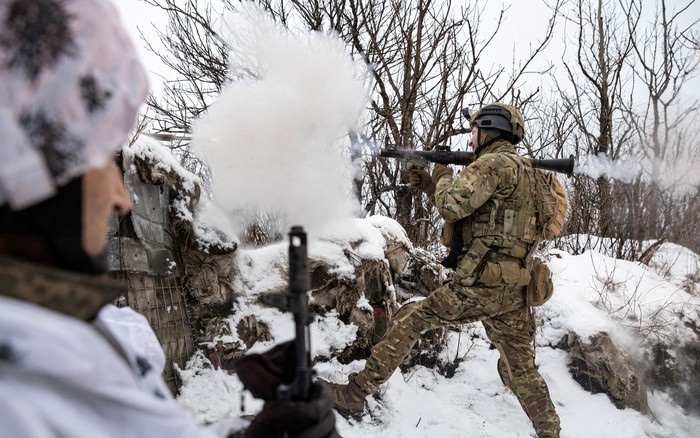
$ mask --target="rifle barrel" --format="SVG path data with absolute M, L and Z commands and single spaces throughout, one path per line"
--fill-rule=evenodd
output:
M 310 278 L 307 253 L 307 235 L 301 226 L 293 226 L 290 231 L 289 236 L 289 291 L 292 299 L 296 301 L 296 308 L 294 313 L 296 356 L 296 375 L 292 385 L 292 396 L 301 400 L 307 400 L 311 382 L 310 333 L 309 326 L 310 316 L 307 293 L 310 289 Z
M 294 366 L 295 376 L 290 384 L 281 384 L 277 389 L 277 395 L 280 400 L 308 400 L 308 396 L 313 372 L 311 364 L 310 343 L 310 332 L 309 325 L 312 321 L 313 314 L 309 307 L 308 297 L 307 293 L 310 289 L 310 278 L 307 251 L 307 236 L 302 227 L 293 225 L 289 234 L 289 288 L 283 293 L 266 293 L 260 295 L 260 301 L 266 304 L 271 305 L 285 312 L 292 312 L 295 326 L 295 361 Z

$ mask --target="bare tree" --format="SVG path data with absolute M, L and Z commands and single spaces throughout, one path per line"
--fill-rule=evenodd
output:
M 454 137 L 469 131 L 466 122 L 459 119 L 462 107 L 466 104 L 480 105 L 488 101 L 501 101 L 510 95 L 516 96 L 516 86 L 527 71 L 531 62 L 550 41 L 553 21 L 545 32 L 541 43 L 509 74 L 503 67 L 482 66 L 490 45 L 501 27 L 505 12 L 501 10 L 494 29 L 484 37 L 481 31 L 481 15 L 483 10 L 468 5 L 457 10 L 451 1 L 436 2 L 432 1 L 405 2 L 385 1 L 366 2 L 349 0 L 333 27 L 373 68 L 377 96 L 371 101 L 372 117 L 368 124 L 373 140 L 381 145 L 392 144 L 400 148 L 430 150 L 443 143 L 450 144 Z M 413 242 L 423 246 L 434 240 L 437 220 L 430 216 L 430 207 L 423 202 L 416 202 L 415 194 L 406 183 L 407 173 L 396 164 L 375 160 L 367 162 L 364 197 L 367 211 L 383 213 L 395 217 L 406 229 Z M 522 104 L 532 99 L 531 95 L 521 101 L 514 97 L 510 103 Z
M 682 99 L 681 91 L 689 79 L 698 73 L 696 21 L 685 27 L 679 27 L 678 22 L 687 16 L 694 0 L 669 15 L 665 0 L 660 1 L 652 16 L 656 22 L 643 27 L 642 1 L 632 0 L 616 2 L 577 0 L 573 8 L 565 12 L 568 22 L 576 27 L 574 62 L 564 61 L 567 81 L 557 82 L 562 101 L 553 103 L 551 115 L 563 109 L 565 115 L 544 117 L 556 123 L 557 118 L 574 121 L 574 133 L 555 141 L 557 150 L 568 150 L 579 156 L 602 153 L 612 158 L 635 158 L 648 164 L 645 174 L 640 175 L 630 184 L 600 178 L 595 182 L 584 176 L 575 178 L 571 188 L 571 215 L 568 228 L 570 233 L 588 233 L 613 238 L 611 250 L 619 257 L 632 258 L 641 253 L 642 239 L 667 238 L 679 233 L 678 217 L 689 217 L 684 212 L 689 206 L 679 209 L 681 200 L 689 200 L 698 187 L 691 187 L 679 197 L 672 185 L 660 186 L 659 164 L 663 161 L 697 160 L 697 138 L 698 104 L 697 97 L 689 101 Z
M 184 134 L 190 132 L 192 122 L 202 114 L 219 94 L 228 79 L 228 49 L 226 44 L 213 28 L 213 16 L 212 3 L 208 1 L 190 0 L 181 1 L 173 0 L 140 0 L 167 12 L 168 22 L 165 29 L 156 29 L 161 44 L 165 51 L 158 49 L 148 38 L 142 37 L 148 49 L 159 56 L 162 62 L 176 74 L 176 78 L 164 80 L 164 92 L 162 97 L 149 96 L 147 103 L 154 114 L 149 120 L 157 133 Z M 232 7 L 229 0 L 223 0 L 224 7 Z
M 620 28 L 627 29 L 626 24 L 614 2 L 599 0 L 593 2 L 586 0 L 578 0 L 567 17 L 576 30 L 574 45 L 576 52 L 573 61 L 563 61 L 567 77 L 566 88 L 560 87 L 564 110 L 575 123 L 577 134 L 571 145 L 576 155 L 603 154 L 617 159 L 628 144 L 629 134 L 624 124 L 616 124 L 616 113 L 618 118 L 620 101 L 625 98 L 624 91 L 629 78 L 625 73 L 626 61 L 632 54 L 632 45 L 627 32 L 620 32 Z M 585 227 L 601 236 L 609 236 L 611 226 L 611 189 L 609 179 L 600 177 L 593 188 L 587 181 L 575 182 L 575 191 L 593 190 L 598 201 L 587 205 L 589 216 L 579 218 L 587 223 Z M 597 226 L 591 230 L 593 216 L 597 219 Z M 633 21 L 630 28 L 637 26 Z
M 699 73 L 700 64 L 693 29 L 700 21 L 696 19 L 686 26 L 681 26 L 679 22 L 689 14 L 694 1 L 690 1 L 675 11 L 669 11 L 666 1 L 660 1 L 654 12 L 655 22 L 643 29 L 631 29 L 631 40 L 635 55 L 634 62 L 631 66 L 640 93 L 646 97 L 642 105 L 627 108 L 629 123 L 633 130 L 638 148 L 636 154 L 645 165 L 643 178 L 646 191 L 641 198 L 647 210 L 645 215 L 639 215 L 641 225 L 656 237 L 675 238 L 679 231 L 676 224 L 677 218 L 685 215 L 677 209 L 687 194 L 687 188 L 682 188 L 689 175 L 688 171 L 695 172 L 694 166 L 685 166 L 685 172 L 679 166 L 667 167 L 671 163 L 700 163 L 698 131 L 700 100 L 696 97 L 686 100 L 683 91 L 687 88 L 688 80 Z M 631 5 L 626 12 L 628 17 L 640 16 L 643 12 L 641 3 Z M 679 215 L 668 215 L 673 210 Z M 666 163 L 666 169 L 662 168 L 662 163 Z
M 480 29 L 483 10 L 470 6 L 458 8 L 450 1 L 422 1 L 414 2 L 341 0 L 328 2 L 294 1 L 292 9 L 284 9 L 284 2 L 264 2 L 266 8 L 286 23 L 293 21 L 295 17 L 305 23 L 309 30 L 334 30 L 350 45 L 352 51 L 374 67 L 372 71 L 376 91 L 365 133 L 351 135 L 353 143 L 375 148 L 390 144 L 399 148 L 431 150 L 437 145 L 451 142 L 454 137 L 469 132 L 464 121 L 459 119 L 461 110 L 465 103 L 477 105 L 492 101 L 501 101 L 509 97 L 512 104 L 525 105 L 533 100 L 537 92 L 522 96 L 516 87 L 530 68 L 532 61 L 550 41 L 554 25 L 553 17 L 539 44 L 509 72 L 500 66 L 481 67 L 492 42 L 501 27 L 506 11 L 501 9 L 494 29 L 484 37 Z M 356 181 L 356 192 L 363 202 L 366 211 L 372 214 L 380 213 L 395 217 L 405 228 L 414 243 L 422 247 L 435 240 L 439 222 L 430 206 L 406 184 L 406 171 L 396 163 L 378 159 L 370 159 L 364 163 L 364 179 Z

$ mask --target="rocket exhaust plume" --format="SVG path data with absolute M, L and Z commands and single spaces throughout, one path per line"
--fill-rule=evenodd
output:
M 297 34 L 272 21 L 264 11 L 251 2 L 239 4 L 237 12 L 223 18 L 228 27 L 222 32 L 230 47 L 230 75 L 235 78 L 194 128 L 192 144 L 196 153 L 208 161 L 214 177 L 213 191 L 216 203 L 228 211 L 237 211 L 236 218 L 252 216 L 240 213 L 246 211 L 268 211 L 288 224 L 302 224 L 309 232 L 332 220 L 353 217 L 359 209 L 359 203 L 351 195 L 352 166 L 347 151 L 350 142 L 346 134 L 355 128 L 366 105 L 368 68 L 364 62 L 353 60 L 340 39 L 333 34 L 315 32 Z M 239 227 L 247 227 L 250 223 L 241 223 Z

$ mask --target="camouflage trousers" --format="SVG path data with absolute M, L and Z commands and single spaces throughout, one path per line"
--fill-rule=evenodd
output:
M 538 437 L 559 437 L 560 422 L 550 397 L 546 383 L 535 367 L 533 343 L 535 332 L 535 321 L 530 309 L 524 304 L 523 288 L 511 287 L 462 286 L 458 283 L 452 282 L 432 292 L 430 296 L 403 312 L 399 312 L 382 340 L 373 347 L 364 369 L 355 377 L 355 381 L 368 394 L 376 393 L 379 385 L 386 382 L 407 355 L 422 333 L 448 325 L 482 321 L 488 336 L 500 353 L 497 368 L 503 382 L 516 396 L 533 425 Z

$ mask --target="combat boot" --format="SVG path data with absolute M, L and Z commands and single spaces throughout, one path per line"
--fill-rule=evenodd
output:
M 358 373 L 353 373 L 349 375 L 347 384 L 327 383 L 331 390 L 334 407 L 343 417 L 359 420 L 362 416 L 366 407 L 366 398 L 368 394 L 356 383 L 355 378 Z

